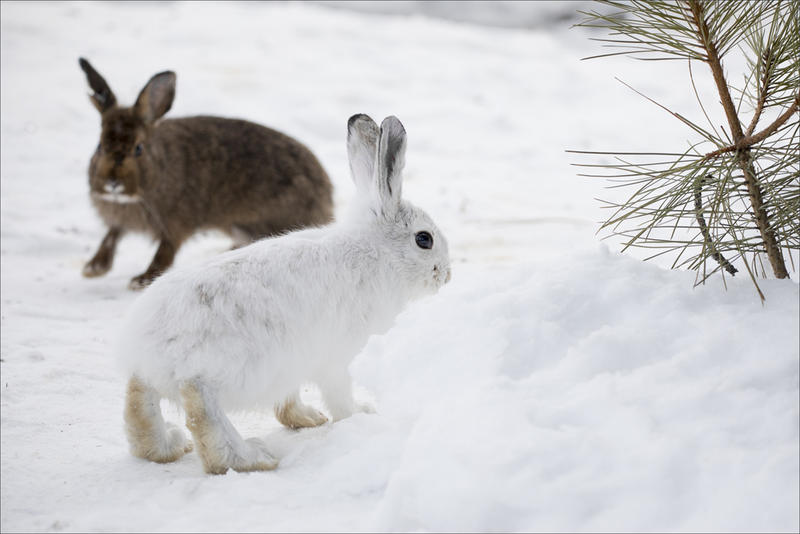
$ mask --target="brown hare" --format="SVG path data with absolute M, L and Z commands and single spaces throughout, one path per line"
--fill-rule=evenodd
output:
M 309 149 L 295 139 L 269 128 L 242 120 L 205 116 L 170 119 L 160 119 L 171 107 L 175 94 L 176 74 L 168 71 L 155 74 L 141 91 L 133 107 L 121 107 L 104 78 L 84 58 L 78 60 L 93 92 L 89 98 L 101 114 L 102 126 L 100 141 L 90 163 L 88 172 L 92 203 L 108 229 L 96 253 L 83 269 L 84 277 L 96 277 L 110 271 L 118 241 L 127 232 L 144 232 L 160 242 L 155 255 L 146 271 L 130 280 L 130 289 L 142 289 L 169 268 L 182 243 L 198 230 L 215 229 L 228 233 L 237 245 L 304 227 L 323 225 L 331 221 L 333 212 L 332 186 L 324 169 Z

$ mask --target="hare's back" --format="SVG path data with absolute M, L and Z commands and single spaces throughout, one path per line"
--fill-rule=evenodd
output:
M 224 226 L 237 223 L 258 223 L 266 218 L 273 223 L 275 230 L 328 222 L 332 216 L 332 187 L 326 172 L 311 151 L 300 142 L 278 131 L 244 120 L 202 116 L 165 120 L 159 124 L 155 133 L 163 150 L 165 164 L 169 167 L 172 180 L 181 182 L 182 205 L 193 209 L 207 224 Z M 262 236 L 273 232 L 255 232 Z
M 164 120 L 157 126 L 160 142 L 173 150 L 185 152 L 189 163 L 193 161 L 204 167 L 213 168 L 216 173 L 212 177 L 230 184 L 232 179 L 242 179 L 255 176 L 261 179 L 269 178 L 272 185 L 289 185 L 292 176 L 298 174 L 305 175 L 311 182 L 328 182 L 327 175 L 317 159 L 307 147 L 297 140 L 276 130 L 245 120 L 206 116 Z

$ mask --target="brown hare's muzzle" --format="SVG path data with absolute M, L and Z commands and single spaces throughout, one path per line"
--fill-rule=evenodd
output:
M 111 157 L 97 156 L 98 161 L 94 162 L 90 182 L 92 196 L 109 202 L 124 203 L 138 202 L 140 198 L 138 192 L 138 185 L 136 177 L 136 167 L 134 163 L 125 159 L 114 161 Z

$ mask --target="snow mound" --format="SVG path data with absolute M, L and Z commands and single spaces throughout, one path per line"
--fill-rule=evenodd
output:
M 617 255 L 584 253 L 557 262 L 532 263 L 496 272 L 455 273 L 456 280 L 437 296 L 409 310 L 386 336 L 373 338 L 353 366 L 357 379 L 378 395 L 380 416 L 397 422 L 405 442 L 375 517 L 375 528 L 397 530 L 601 531 L 694 530 L 781 530 L 797 527 L 798 477 L 798 286 L 790 282 L 767 282 L 768 303 L 762 311 L 746 280 L 736 280 L 728 293 L 702 288 L 691 290 L 692 275 L 670 272 Z

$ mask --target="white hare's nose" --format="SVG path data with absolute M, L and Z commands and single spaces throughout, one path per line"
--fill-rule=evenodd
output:
M 449 266 L 444 269 L 442 269 L 437 265 L 433 268 L 435 279 L 443 284 L 445 284 L 449 282 L 451 278 L 451 270 Z

